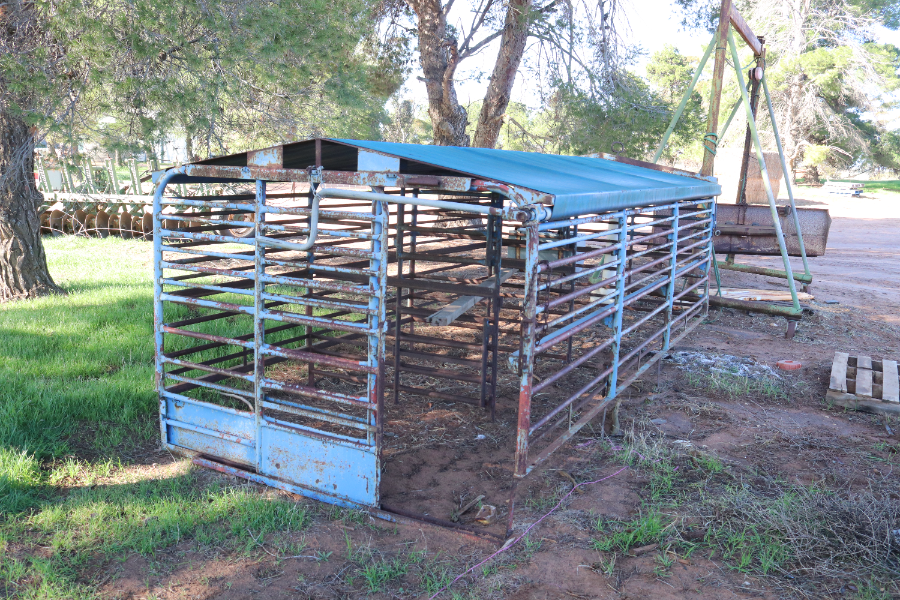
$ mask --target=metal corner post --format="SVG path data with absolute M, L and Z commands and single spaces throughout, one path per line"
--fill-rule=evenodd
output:
M 256 201 L 254 218 L 255 226 L 254 253 L 255 263 L 254 308 L 254 394 L 256 465 L 257 472 L 262 472 L 262 445 L 261 441 L 262 427 L 262 410 L 265 397 L 264 381 L 265 375 L 265 358 L 261 350 L 265 343 L 264 299 L 263 295 L 265 286 L 264 278 L 266 266 L 265 261 L 265 245 L 263 241 L 265 234 L 265 226 L 266 182 L 262 180 L 256 180 Z
M 162 358 L 164 350 L 163 335 L 164 316 L 163 311 L 163 303 L 161 298 L 163 290 L 162 241 L 161 231 L 162 227 L 162 196 L 169 181 L 183 170 L 179 168 L 166 172 L 160 179 L 154 192 L 152 209 L 153 235 L 154 275 L 153 281 L 154 323 L 154 333 L 155 351 L 154 355 L 155 369 L 155 385 L 159 402 L 161 439 L 164 446 L 168 444 L 166 423 L 167 415 L 167 406 L 163 393 L 165 384 L 164 369 Z
M 389 219 L 389 211 L 387 203 L 383 201 L 375 201 L 372 208 L 376 218 L 372 223 L 372 260 L 377 263 L 372 270 L 376 273 L 370 277 L 370 284 L 375 292 L 369 300 L 369 308 L 373 310 L 370 320 L 370 337 L 368 345 L 369 365 L 375 370 L 367 376 L 370 393 L 369 398 L 374 400 L 376 407 L 374 411 L 369 411 L 368 424 L 374 427 L 374 439 L 368 439 L 369 443 L 374 446 L 376 477 L 380 482 L 382 442 L 384 419 L 385 355 L 385 341 L 387 325 L 386 305 Z M 375 485 L 375 507 L 380 505 L 380 485 Z M 399 327 L 396 335 L 399 337 Z
M 617 387 L 619 371 L 619 362 L 621 347 L 625 292 L 625 274 L 627 257 L 628 237 L 629 230 L 627 212 L 623 212 L 618 218 L 619 235 L 618 242 L 618 261 L 616 273 L 616 292 L 614 320 L 613 326 L 614 330 L 614 340 L 612 346 L 612 371 L 609 378 L 608 398 L 614 398 L 617 392 Z
M 537 224 L 532 222 L 526 225 L 526 250 L 525 283 L 523 304 L 521 371 L 518 412 L 515 465 L 515 476 L 519 478 L 524 477 L 528 471 L 528 440 L 529 436 L 534 364 L 538 281 L 539 275 L 537 267 L 538 257 L 539 234 Z

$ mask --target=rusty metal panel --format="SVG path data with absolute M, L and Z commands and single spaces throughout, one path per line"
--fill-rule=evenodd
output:
M 260 444 L 262 451 L 260 470 L 262 474 L 280 478 L 333 496 L 366 506 L 378 506 L 378 489 L 379 475 L 377 467 L 377 456 L 373 448 L 365 449 L 307 435 L 300 431 L 294 432 L 285 427 L 277 427 L 264 422 L 261 431 Z
M 172 395 L 166 398 L 167 408 L 167 416 L 172 420 L 219 432 L 225 435 L 245 439 L 249 442 L 252 442 L 254 425 L 251 413 L 240 411 L 187 398 L 181 399 L 176 396 Z
M 780 256 L 780 249 L 774 233 L 774 224 L 769 205 L 740 205 L 719 203 L 716 208 L 717 214 L 714 244 L 716 253 Z M 821 256 L 825 254 L 831 219 L 827 209 L 811 208 L 802 207 L 797 209 L 807 256 Z M 785 236 L 786 248 L 790 256 L 801 256 L 800 248 L 794 219 L 789 206 L 780 206 L 778 210 L 780 224 Z
M 207 455 L 250 466 L 255 462 L 255 445 L 246 445 L 226 440 L 205 432 L 197 431 L 182 427 L 167 421 L 167 446 L 174 449 L 184 448 Z
M 279 145 L 268 148 L 251 151 L 247 152 L 247 166 L 252 167 L 275 168 L 281 169 L 283 165 L 283 147 Z

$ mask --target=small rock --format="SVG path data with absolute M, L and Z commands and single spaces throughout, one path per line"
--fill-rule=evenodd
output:
M 478 440 L 482 440 L 486 439 L 486 436 L 482 434 L 478 434 L 475 439 Z
M 748 581 L 744 581 L 743 584 L 745 586 L 749 586 L 752 584 Z

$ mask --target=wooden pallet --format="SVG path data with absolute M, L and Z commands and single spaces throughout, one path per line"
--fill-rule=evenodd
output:
M 848 353 L 836 352 L 832 367 L 829 388 L 825 400 L 832 404 L 866 412 L 900 416 L 900 384 L 897 361 L 889 360 L 878 361 L 866 356 L 851 357 Z

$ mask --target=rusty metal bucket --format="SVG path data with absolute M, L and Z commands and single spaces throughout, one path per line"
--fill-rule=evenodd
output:
M 780 256 L 780 251 L 770 207 L 765 205 L 716 204 L 716 225 L 714 231 L 714 245 L 716 253 Z M 829 230 L 832 220 L 827 209 L 811 208 L 797 208 L 797 212 L 799 219 L 807 256 L 821 256 L 825 254 Z M 790 256 L 801 256 L 796 227 L 790 206 L 779 206 L 777 210 L 781 227 L 785 237 L 786 248 Z

